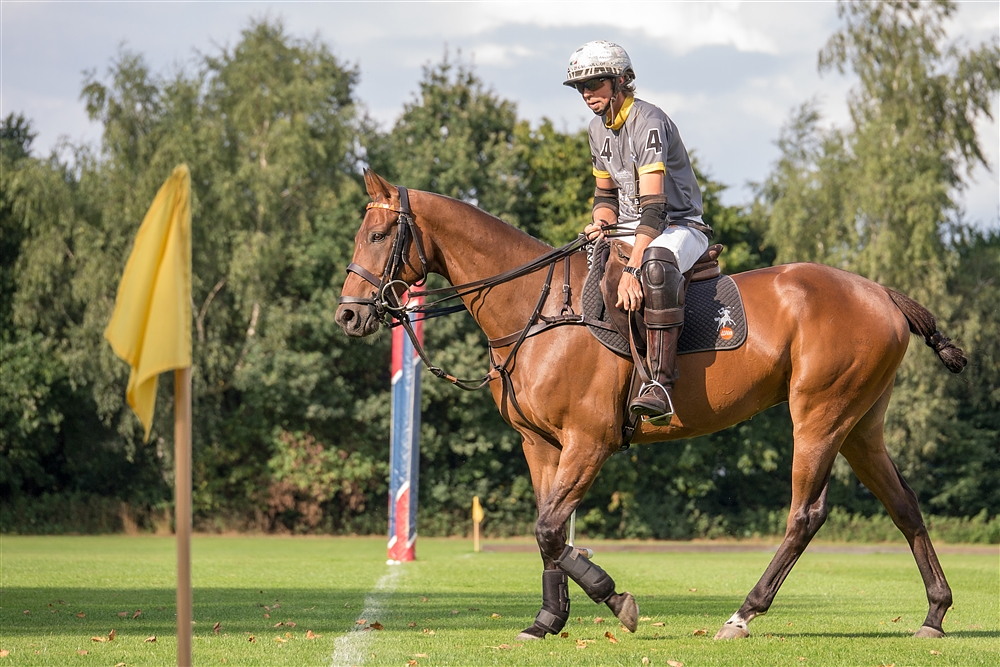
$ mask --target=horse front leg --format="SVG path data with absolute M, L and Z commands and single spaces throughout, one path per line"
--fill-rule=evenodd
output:
M 559 634 L 569 616 L 569 601 L 567 577 L 573 579 L 594 602 L 606 604 L 628 631 L 635 632 L 638 619 L 638 609 L 633 596 L 629 592 L 618 593 L 613 579 L 602 568 L 592 561 L 587 552 L 567 544 L 565 526 L 569 517 L 579 504 L 610 452 L 594 451 L 600 448 L 578 448 L 564 447 L 561 453 L 557 453 L 558 463 L 554 470 L 548 465 L 547 475 L 534 473 L 538 465 L 531 465 L 532 458 L 539 459 L 537 451 L 531 457 L 527 443 L 525 448 L 535 485 L 538 510 L 535 533 L 545 569 L 543 573 L 543 605 L 533 624 L 519 634 L 518 639 L 541 639 L 547 634 Z

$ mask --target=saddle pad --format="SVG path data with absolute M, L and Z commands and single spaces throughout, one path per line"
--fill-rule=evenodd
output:
M 717 350 L 728 350 L 738 348 L 745 342 L 747 334 L 747 323 L 741 296 L 734 280 L 727 274 L 715 278 L 691 283 L 686 293 L 685 308 L 685 323 L 678 345 L 678 354 Z M 589 331 L 604 345 L 620 355 L 631 358 L 628 339 L 616 330 L 610 320 L 600 288 L 604 266 L 596 262 L 592 267 L 585 282 L 582 298 L 584 314 L 586 318 L 604 323 L 605 327 L 588 324 Z

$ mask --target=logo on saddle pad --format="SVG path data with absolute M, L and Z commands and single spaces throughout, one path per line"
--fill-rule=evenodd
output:
M 730 307 L 724 306 L 718 310 L 719 316 L 714 318 L 718 325 L 717 330 L 719 338 L 725 341 L 731 340 L 735 334 L 734 327 L 738 325 L 732 316 Z

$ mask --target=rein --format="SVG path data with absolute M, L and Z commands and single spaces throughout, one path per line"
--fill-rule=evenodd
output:
M 409 292 L 412 297 L 441 297 L 431 303 L 413 306 L 402 304 L 396 292 L 425 284 L 429 274 L 424 249 L 417 233 L 406 187 L 399 187 L 399 208 L 380 202 L 370 202 L 365 209 L 378 208 L 393 211 L 398 215 L 395 225 L 398 231 L 380 277 L 352 261 L 346 271 L 354 273 L 376 288 L 368 298 L 341 296 L 338 302 L 372 306 L 384 325 L 403 327 L 419 357 L 431 373 L 464 390 L 478 390 L 499 377 L 507 384 L 508 368 L 521 344 L 529 337 L 553 326 L 584 323 L 584 316 L 573 313 L 570 303 L 569 264 L 566 264 L 566 277 L 563 288 L 564 303 L 561 315 L 554 317 L 545 317 L 541 313 L 550 291 L 556 263 L 591 243 L 583 234 L 570 243 L 554 249 L 523 265 L 487 278 L 437 289 Z M 411 323 L 466 310 L 465 303 L 446 307 L 441 304 L 502 284 L 546 268 L 548 272 L 537 304 L 525 327 L 515 334 L 489 341 L 492 369 L 480 380 L 462 380 L 432 364 Z M 420 263 L 420 278 L 411 285 L 397 277 L 407 262 L 406 258 L 410 242 L 415 245 Z M 492 349 L 514 345 L 501 365 L 493 360 Z M 411 321 L 410 312 L 419 315 Z

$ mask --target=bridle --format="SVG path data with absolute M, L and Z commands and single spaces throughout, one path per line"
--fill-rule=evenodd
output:
M 564 302 L 562 314 L 554 317 L 543 316 L 541 312 L 548 296 L 556 263 L 591 243 L 581 234 L 575 241 L 550 251 L 524 265 L 488 278 L 442 288 L 415 292 L 410 288 L 424 285 L 429 274 L 426 256 L 414 219 L 406 187 L 398 187 L 399 207 L 383 202 L 369 202 L 365 211 L 375 208 L 389 210 L 397 214 L 395 239 L 380 276 L 353 262 L 348 265 L 347 271 L 356 274 L 375 288 L 369 297 L 340 296 L 339 304 L 355 304 L 372 307 L 380 321 L 388 327 L 402 326 L 413 344 L 414 348 L 431 373 L 467 390 L 477 389 L 500 377 L 507 381 L 507 370 L 517 350 L 526 338 L 553 326 L 564 324 L 583 324 L 583 316 L 573 312 L 570 306 L 569 277 L 569 262 L 566 262 L 566 278 L 563 288 Z M 548 267 L 548 275 L 535 309 L 524 329 L 511 335 L 490 341 L 491 349 L 513 345 L 503 364 L 496 364 L 491 353 L 492 369 L 479 381 L 458 379 L 432 364 L 412 326 L 413 322 L 467 310 L 464 303 L 448 306 L 442 304 L 537 271 Z M 401 302 L 396 291 L 410 290 L 410 297 L 439 297 L 435 301 L 414 305 Z M 398 277 L 405 265 L 420 276 L 415 282 L 408 283 Z M 419 272 L 407 259 L 411 242 L 415 247 L 420 264 Z
M 390 252 L 380 276 L 376 276 L 361 265 L 352 262 L 347 267 L 347 272 L 354 273 L 375 287 L 375 291 L 368 297 L 359 297 L 341 296 L 338 301 L 341 304 L 356 304 L 374 307 L 379 320 L 387 326 L 395 326 L 393 319 L 398 323 L 408 319 L 406 315 L 407 306 L 399 301 L 395 290 L 404 291 L 410 287 L 424 285 L 428 274 L 426 256 L 423 246 L 416 232 L 413 215 L 409 203 L 408 190 L 403 187 L 398 187 L 400 205 L 396 207 L 389 203 L 371 201 L 366 207 L 366 211 L 374 208 L 385 209 L 397 213 L 397 219 L 393 225 L 398 229 Z M 407 258 L 410 242 L 414 243 L 421 266 L 420 278 L 411 285 L 400 279 L 399 274 L 404 266 L 409 266 Z

